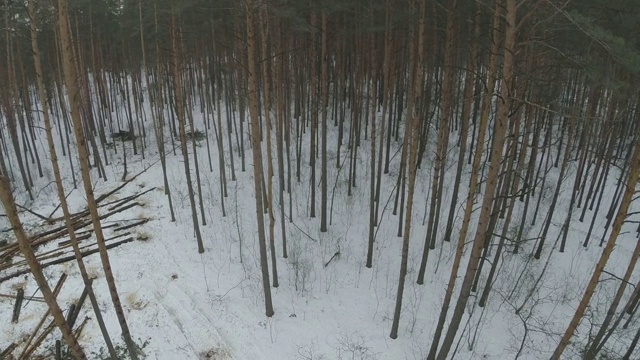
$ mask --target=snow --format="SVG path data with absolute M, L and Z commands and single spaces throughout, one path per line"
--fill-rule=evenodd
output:
M 216 147 L 213 132 L 209 132 L 214 172 L 210 172 L 204 143 L 198 150 L 207 225 L 201 227 L 205 248 L 203 255 L 197 252 L 180 152 L 167 149 L 167 170 L 178 221 L 171 223 L 151 124 L 147 122 L 146 157 L 133 156 L 131 146 L 127 143 L 127 161 L 130 175 L 146 171 L 113 197 L 122 198 L 153 187 L 157 188 L 138 199 L 144 204 L 116 215 L 110 221 L 149 217 L 151 221 L 134 229 L 134 235 L 147 235 L 150 239 L 126 244 L 109 251 L 112 267 L 132 335 L 149 359 L 417 359 L 426 359 L 449 276 L 462 215 L 459 205 L 452 243 L 439 243 L 430 256 L 424 285 L 415 284 L 427 225 L 422 224 L 432 176 L 431 160 L 433 152 L 428 150 L 417 182 L 408 271 L 398 340 L 389 339 L 399 273 L 401 238 L 397 237 L 398 217 L 391 214 L 398 159 L 393 162 L 390 175 L 383 175 L 380 225 L 377 229 L 373 269 L 365 268 L 368 221 L 369 141 L 363 139 L 358 154 L 358 180 L 352 196 L 347 197 L 347 171 L 335 169 L 335 153 L 329 152 L 329 197 L 337 183 L 329 232 L 319 232 L 319 220 L 308 217 L 309 183 L 308 148 L 303 153 L 302 182 L 292 181 L 294 223 L 286 222 L 289 259 L 282 258 L 280 224 L 275 224 L 279 288 L 272 288 L 275 316 L 265 317 L 258 250 L 250 143 L 246 140 L 247 171 L 241 173 L 237 145 L 233 144 L 238 180 L 227 183 L 226 218 L 222 216 Z M 605 213 L 601 210 L 588 250 L 581 245 L 591 220 L 591 211 L 581 224 L 575 211 L 565 254 L 552 249 L 569 204 L 570 189 L 563 190 L 541 260 L 531 260 L 534 242 L 526 243 L 518 256 L 506 248 L 488 305 L 480 309 L 472 297 L 458 334 L 456 359 L 513 359 L 520 348 L 526 319 L 527 337 L 519 359 L 541 359 L 550 356 L 575 309 L 601 250 L 597 245 L 602 233 Z M 14 300 L 0 297 L 0 349 L 30 334 L 47 308 L 42 302 L 25 302 L 19 324 L 10 323 Z M 584 346 L 591 324 L 602 319 L 618 282 L 606 274 L 576 335 L 577 346 Z M 35 179 L 37 200 L 28 202 L 26 194 L 16 193 L 18 202 L 42 214 L 50 214 L 58 203 L 46 151 L 40 150 L 46 170 L 44 179 Z M 113 341 L 123 344 L 97 254 L 85 258 L 90 274 L 98 276 L 93 285 Z M 83 286 L 75 261 L 45 269 L 52 287 L 63 271 L 69 276 L 57 300 L 65 310 L 80 296 Z M 606 270 L 619 276 L 625 271 L 636 239 L 631 223 L 625 228 Z M 96 195 L 118 187 L 122 173 L 122 146 L 118 143 L 117 154 L 110 150 L 107 182 L 98 179 L 95 168 L 92 173 Z M 87 300 L 78 321 L 90 317 L 79 341 L 94 358 L 104 344 Z M 0 283 L 0 294 L 14 294 L 17 287 L 24 287 L 26 296 L 39 293 L 31 276 L 24 276 Z M 525 231 L 527 239 L 536 237 L 544 220 L 558 170 L 553 168 L 547 180 L 548 189 L 536 225 Z M 608 345 L 623 352 L 637 328 L 635 319 L 628 331 L 616 333 Z M 549 265 L 531 299 L 527 301 L 519 315 L 514 314 L 541 273 L 549 256 Z M 73 212 L 86 206 L 82 188 L 68 196 Z M 443 234 L 451 189 L 447 181 L 439 235 Z M 446 179 L 453 179 L 457 148 L 451 145 Z M 68 192 L 72 187 L 68 160 L 59 154 Z M 613 193 L 617 171 L 609 175 L 603 206 Z M 469 167 L 465 167 L 459 204 L 465 202 Z M 274 179 L 275 217 L 279 221 L 277 175 Z M 580 347 L 570 347 L 565 354 L 566 359 L 579 358 Z M 333 149 L 337 140 L 337 131 L 331 124 L 328 144 Z M 30 214 L 22 213 L 23 223 L 30 225 L 41 223 Z M 41 349 L 52 350 L 52 341 L 60 338 L 57 329 Z M 229 178 L 229 145 L 225 136 L 225 164 Z M 196 128 L 203 129 L 203 116 L 194 110 Z M 522 204 L 518 202 L 512 226 L 517 225 Z M 480 285 L 484 286 L 490 264 L 486 264 Z M 44 133 L 38 132 L 39 140 L 45 145 Z M 292 168 L 295 172 L 295 152 L 292 152 Z M 325 267 L 336 251 L 341 253 Z M 0 228 L 9 227 L 1 217 Z M 637 270 L 630 283 L 638 282 Z M 393 142 L 392 155 L 400 144 Z M 285 208 L 288 215 L 288 199 L 285 194 Z

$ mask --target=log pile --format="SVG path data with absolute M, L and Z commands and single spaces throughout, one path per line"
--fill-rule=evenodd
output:
M 35 228 L 46 229 L 30 236 L 30 241 L 40 263 L 43 268 L 50 266 L 67 262 L 75 259 L 72 248 L 68 230 L 63 217 L 49 217 Z M 29 267 L 25 260 L 21 258 L 18 243 L 14 241 L 0 247 L 0 283 L 12 278 L 29 273 Z M 105 220 L 114 215 L 142 205 L 138 200 L 143 195 L 155 189 L 153 187 L 142 192 L 113 201 L 106 201 L 123 187 L 119 187 L 96 198 L 101 214 L 100 219 Z M 80 246 L 82 255 L 87 256 L 98 252 L 96 242 L 86 241 L 91 238 L 93 233 L 93 227 L 88 209 L 71 215 L 72 225 Z M 149 218 L 134 218 L 136 219 L 123 220 L 103 225 L 103 229 L 111 229 L 111 236 L 105 239 L 108 250 L 134 240 L 132 229 L 149 221 Z M 48 246 L 45 250 L 40 250 L 50 243 L 58 243 L 55 247 Z

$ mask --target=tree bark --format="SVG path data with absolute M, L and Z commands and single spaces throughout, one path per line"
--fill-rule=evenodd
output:
M 390 337 L 395 340 L 398 335 L 399 322 L 402 308 L 402 301 L 408 264 L 408 254 L 411 231 L 411 225 L 413 210 L 413 199 L 415 187 L 417 168 L 418 143 L 420 134 L 419 129 L 418 113 L 417 104 L 421 94 L 424 75 L 424 56 L 425 48 L 424 43 L 426 23 L 426 1 L 420 1 L 420 18 L 418 27 L 417 46 L 410 41 L 410 46 L 415 47 L 410 52 L 416 54 L 415 59 L 410 55 L 409 63 L 413 64 L 415 60 L 415 73 L 413 77 L 414 81 L 409 92 L 408 115 L 407 123 L 405 129 L 404 144 L 403 148 L 408 148 L 407 152 L 409 157 L 407 164 L 409 176 L 408 183 L 408 189 L 406 209 L 406 217 L 404 221 L 404 229 L 399 280 L 391 332 Z
M 273 316 L 274 312 L 272 302 L 268 267 L 266 238 L 264 224 L 263 201 L 263 192 L 261 180 L 263 172 L 262 155 L 260 139 L 260 131 L 259 112 L 257 88 L 257 83 L 256 44 L 256 38 L 254 20 L 254 4 L 253 0 L 246 0 L 245 8 L 247 45 L 246 44 L 248 63 L 248 90 L 249 112 L 251 120 L 251 139 L 253 158 L 255 196 L 260 260 L 265 298 L 265 312 L 267 317 Z

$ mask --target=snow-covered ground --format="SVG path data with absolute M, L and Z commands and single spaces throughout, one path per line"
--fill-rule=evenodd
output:
M 398 340 L 389 339 L 399 273 L 401 238 L 397 237 L 398 217 L 392 214 L 398 159 L 394 160 L 390 174 L 383 176 L 380 225 L 377 230 L 373 269 L 364 267 L 368 231 L 369 141 L 363 139 L 358 155 L 358 180 L 352 196 L 347 196 L 347 171 L 335 169 L 336 130 L 330 125 L 329 150 L 329 196 L 335 190 L 331 224 L 327 233 L 319 232 L 319 218 L 308 218 L 309 188 L 308 148 L 303 152 L 302 181 L 292 179 L 293 219 L 286 224 L 289 258 L 282 258 L 280 224 L 275 226 L 279 287 L 272 289 L 275 315 L 268 319 L 264 314 L 249 141 L 245 141 L 248 171 L 240 172 L 238 149 L 234 141 L 237 181 L 230 181 L 228 142 L 224 139 L 229 195 L 224 200 L 226 216 L 222 214 L 216 146 L 212 131 L 209 135 L 214 172 L 209 171 L 206 145 L 201 142 L 198 151 L 207 224 L 201 228 L 206 250 L 199 255 L 193 233 L 181 155 L 168 149 L 167 168 L 177 220 L 171 223 L 154 138 L 148 135 L 146 157 L 133 156 L 130 143 L 126 152 L 130 175 L 146 171 L 112 198 L 120 198 L 156 187 L 138 200 L 144 204 L 113 216 L 109 221 L 151 218 L 149 222 L 135 229 L 135 235 L 148 235 L 148 241 L 135 241 L 110 250 L 110 259 L 131 332 L 149 359 L 382 359 L 426 359 L 451 268 L 456 242 L 442 243 L 430 254 L 425 285 L 415 284 L 426 231 L 423 221 L 432 175 L 432 151 L 427 151 L 417 181 L 408 273 Z M 532 260 L 534 241 L 528 242 L 517 256 L 506 250 L 487 307 L 479 308 L 473 296 L 460 329 L 455 357 L 461 359 L 512 359 L 519 353 L 519 359 L 548 359 L 566 327 L 601 251 L 598 245 L 605 220 L 601 210 L 588 250 L 582 247 L 592 213 L 588 212 L 584 223 L 577 222 L 579 212 L 575 212 L 565 253 L 552 250 L 569 202 L 571 180 L 567 178 L 541 260 Z M 19 324 L 10 323 L 14 300 L 0 297 L 0 350 L 30 334 L 47 308 L 42 302 L 25 302 Z M 565 352 L 566 359 L 577 358 L 592 325 L 602 320 L 618 281 L 606 274 L 576 335 L 577 344 Z M 29 203 L 25 194 L 16 193 L 17 201 L 42 214 L 50 214 L 58 204 L 47 154 L 43 149 L 40 153 L 46 166 L 44 179 L 36 179 L 37 199 Z M 97 276 L 94 286 L 112 338 L 121 345 L 120 333 L 97 254 L 85 258 L 90 274 Z M 57 300 L 65 310 L 79 297 L 83 287 L 75 261 L 45 269 L 52 287 L 63 271 L 69 276 Z M 633 224 L 626 225 L 606 271 L 619 276 L 624 272 L 636 240 Z M 119 186 L 122 175 L 122 149 L 119 143 L 117 155 L 111 149 L 106 182 L 99 179 L 94 169 L 92 175 L 97 195 Z M 545 194 L 535 227 L 526 228 L 524 238 L 537 238 L 549 206 L 558 171 L 553 168 L 546 183 Z M 93 359 L 104 345 L 95 319 L 89 320 L 79 340 Z M 27 297 L 38 292 L 31 276 L 22 276 L 0 284 L 0 294 L 14 294 L 17 287 L 24 287 Z M 634 320 L 627 331 L 616 333 L 608 345 L 623 352 L 638 326 Z M 82 188 L 72 191 L 69 200 L 74 212 L 85 208 Z M 446 178 L 453 179 L 457 148 L 451 147 Z M 611 171 L 604 200 L 612 196 L 618 171 Z M 446 182 L 441 221 L 445 223 L 451 188 Z M 72 189 L 67 159 L 60 157 L 68 192 Z M 466 167 L 459 204 L 465 201 L 469 167 Z M 22 214 L 23 223 L 32 226 L 42 221 L 27 213 Z M 52 340 L 61 338 L 56 330 L 42 349 L 52 350 Z M 454 230 L 454 239 L 460 226 L 463 209 L 460 205 Z M 79 319 L 93 316 L 87 301 Z M 517 226 L 522 203 L 518 203 L 512 227 Z M 203 129 L 202 118 L 195 110 L 196 128 Z M 531 291 L 550 258 L 538 287 Z M 276 218 L 279 222 L 278 196 L 275 191 Z M 4 218 L 0 218 L 0 228 L 9 228 Z M 488 263 L 481 282 L 483 287 L 488 271 Z M 38 141 L 46 145 L 43 132 Z M 319 211 L 320 188 L 316 192 Z M 525 303 L 519 315 L 514 311 Z M 150 123 L 146 134 L 153 134 Z M 296 161 L 292 152 L 292 170 Z M 630 283 L 637 283 L 638 273 Z M 324 266 L 339 251 L 338 256 Z

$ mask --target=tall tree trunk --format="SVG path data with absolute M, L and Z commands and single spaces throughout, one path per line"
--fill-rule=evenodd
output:
M 454 77 L 454 66 L 455 48 L 454 43 L 456 39 L 456 26 L 455 9 L 457 4 L 457 0 L 449 0 L 447 7 L 447 24 L 445 44 L 445 49 L 442 92 L 441 98 L 442 108 L 439 121 L 439 130 L 436 154 L 434 161 L 433 176 L 431 191 L 430 195 L 431 197 L 427 230 L 420 267 L 418 273 L 417 284 L 423 284 L 430 249 L 434 249 L 439 225 L 440 213 L 440 205 L 442 201 L 442 187 L 444 180 L 444 174 L 446 163 L 446 156 L 448 144 L 450 118 L 453 111 Z M 427 143 L 426 137 L 422 139 L 422 143 Z M 428 124 L 423 125 L 428 128 Z
M 72 41 L 69 27 L 68 14 L 68 5 L 67 0 L 58 0 L 58 27 L 60 38 L 63 62 L 63 71 L 69 99 L 71 106 L 71 117 L 79 155 L 81 172 L 85 193 L 103 268 L 109 291 L 129 354 L 132 359 L 137 360 L 137 349 L 131 337 L 117 289 L 111 266 L 95 198 L 89 168 L 89 162 L 85 137 L 83 130 L 81 115 L 82 100 L 80 90 L 77 82 L 79 78 L 74 65 L 72 50 Z
M 270 76 L 271 62 L 267 40 L 269 32 L 268 14 L 264 5 L 261 10 L 261 27 L 264 31 L 261 37 L 261 47 L 263 71 L 264 113 L 266 124 L 267 168 L 267 186 L 266 191 L 267 195 L 266 199 L 269 219 L 269 242 L 271 258 L 273 287 L 278 287 L 277 257 L 275 246 L 275 217 L 273 209 L 274 205 L 273 198 L 273 168 L 272 141 L 271 90 L 272 81 Z
M 248 90 L 249 112 L 251 123 L 251 139 L 253 158 L 255 196 L 256 206 L 256 213 L 258 229 L 258 237 L 260 253 L 260 265 L 262 273 L 263 287 L 265 298 L 265 312 L 267 317 L 273 316 L 274 312 L 272 302 L 269 275 L 267 253 L 266 237 L 264 225 L 263 200 L 263 192 L 261 180 L 263 172 L 262 153 L 260 139 L 260 134 L 259 109 L 257 87 L 258 68 L 256 62 L 256 37 L 254 19 L 254 4 L 253 0 L 246 0 L 245 8 L 246 22 L 246 32 L 247 42 L 246 46 L 248 63 Z
M 426 15 L 426 1 L 420 1 L 420 9 L 419 24 L 417 29 L 418 35 L 416 39 L 417 45 L 410 41 L 408 46 L 411 46 L 409 63 L 413 65 L 415 72 L 412 77 L 414 81 L 409 92 L 408 115 L 407 123 L 405 127 L 404 145 L 403 148 L 407 149 L 408 157 L 407 165 L 409 174 L 406 215 L 404 222 L 404 230 L 399 279 L 394 314 L 390 336 L 393 339 L 397 339 L 399 323 L 402 307 L 402 302 L 406 275 L 408 264 L 408 254 L 411 231 L 411 224 L 413 212 L 413 199 L 416 179 L 420 121 L 418 119 L 419 109 L 417 109 L 418 100 L 421 96 L 424 73 L 424 66 Z M 415 53 L 415 58 L 411 55 Z
M 312 12 L 310 21 L 311 27 L 310 55 L 308 59 L 310 63 L 310 85 L 307 92 L 307 99 L 311 102 L 310 109 L 310 145 L 309 160 L 311 169 L 310 184 L 310 218 L 316 218 L 316 169 L 317 147 L 318 102 L 317 93 L 317 83 L 318 79 L 317 72 L 317 48 L 316 44 L 317 18 L 316 10 L 311 10 Z
M 323 10 L 321 17 L 321 102 L 321 148 L 321 219 L 320 232 L 327 232 L 327 160 L 327 126 L 328 88 L 328 61 L 328 33 L 328 21 L 326 12 Z

